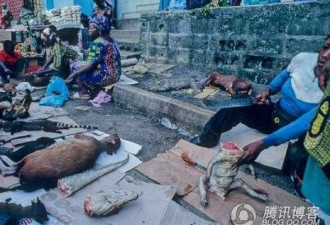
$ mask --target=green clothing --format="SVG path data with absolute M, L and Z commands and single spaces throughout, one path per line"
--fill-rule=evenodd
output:
M 325 175 L 318 162 L 311 157 L 309 157 L 304 176 L 303 183 L 302 191 L 306 198 L 311 201 L 312 204 L 318 207 L 324 212 L 330 216 L 330 181 Z
M 51 50 L 51 56 L 55 57 L 54 58 L 53 63 L 51 66 L 54 70 L 59 71 L 62 73 L 65 73 L 66 75 L 70 74 L 70 59 L 73 60 L 77 58 L 78 58 L 78 53 L 74 50 L 62 43 L 55 43 L 55 44 Z
M 306 135 L 305 142 L 304 140 L 304 145 L 308 153 L 317 161 L 328 178 L 330 179 L 330 146 L 329 148 L 330 140 L 330 116 L 329 118 L 330 112 L 330 82 L 324 93 L 324 97 L 319 105 L 317 112 L 312 122 L 309 130 Z
M 329 81 L 327 87 L 324 93 L 324 97 L 319 105 L 317 112 L 306 135 L 304 145 L 307 151 L 310 155 L 305 171 L 302 190 L 306 198 L 310 200 L 314 205 L 318 207 L 327 214 L 330 215 L 330 116 L 329 118 L 330 110 L 330 83 Z

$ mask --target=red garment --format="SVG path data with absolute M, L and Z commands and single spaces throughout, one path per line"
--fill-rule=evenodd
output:
M 9 65 L 12 66 L 14 66 L 17 61 L 22 58 L 24 57 L 19 53 L 15 52 L 14 55 L 15 56 L 10 56 L 5 50 L 1 50 L 3 51 L 0 51 L 0 62 L 4 62 Z

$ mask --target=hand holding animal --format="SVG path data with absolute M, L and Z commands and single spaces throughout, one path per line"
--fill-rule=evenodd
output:
M 241 149 L 232 142 L 227 142 L 223 144 L 221 142 L 221 148 L 219 152 L 209 163 L 207 169 L 206 174 L 199 178 L 199 187 L 201 200 L 200 201 L 205 208 L 208 204 L 207 195 L 207 190 L 214 193 L 220 197 L 224 200 L 226 195 L 230 190 L 235 189 L 240 187 L 244 189 L 247 193 L 253 197 L 257 198 L 264 201 L 268 201 L 269 199 L 268 195 L 263 193 L 258 192 L 249 186 L 241 179 L 236 177 L 239 168 L 238 163 L 241 158 L 244 154 L 244 150 Z

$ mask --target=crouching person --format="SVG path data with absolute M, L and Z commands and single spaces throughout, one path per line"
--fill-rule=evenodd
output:
M 8 40 L 3 43 L 4 49 L 5 50 L 0 51 L 0 75 L 3 83 L 9 83 L 11 77 L 12 78 L 17 79 L 24 72 L 25 66 L 25 61 L 23 57 L 20 53 L 16 52 L 15 51 L 15 46 L 14 42 Z

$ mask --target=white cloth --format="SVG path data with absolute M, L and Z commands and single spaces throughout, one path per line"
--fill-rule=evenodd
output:
M 321 90 L 318 85 L 318 80 L 315 76 L 314 69 L 317 63 L 318 53 L 298 53 L 291 61 L 291 62 L 287 68 L 287 70 L 292 78 L 291 83 L 292 81 L 292 87 L 297 98 L 302 101 L 309 103 L 319 103 L 322 98 L 323 94 Z

